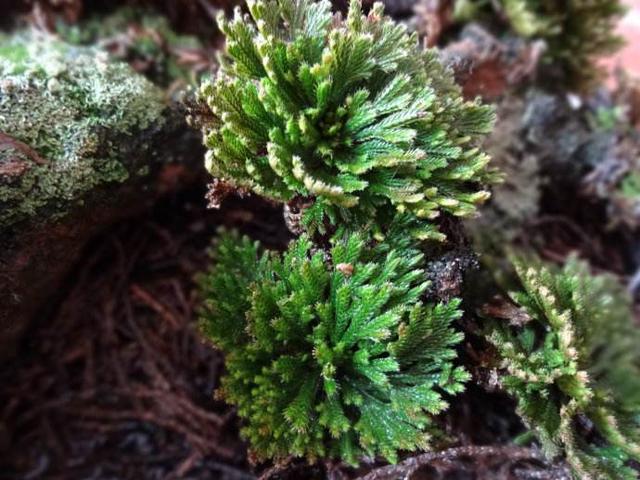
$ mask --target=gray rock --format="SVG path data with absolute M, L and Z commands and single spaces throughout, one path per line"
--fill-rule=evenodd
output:
M 75 47 L 41 33 L 19 32 L 11 36 L 0 36 L 0 300 L 3 306 L 0 312 L 0 357 L 10 353 L 28 322 L 39 312 L 46 311 L 48 301 L 55 296 L 64 276 L 78 259 L 82 248 L 90 238 L 110 223 L 148 207 L 158 195 L 175 187 L 199 171 L 202 156 L 197 138 L 186 126 L 181 114 L 166 102 L 164 93 L 124 63 L 113 61 L 106 52 L 90 47 Z

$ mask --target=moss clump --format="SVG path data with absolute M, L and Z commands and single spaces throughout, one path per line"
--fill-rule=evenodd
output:
M 444 395 L 460 393 L 469 374 L 455 364 L 456 346 L 464 337 L 452 325 L 462 314 L 459 299 L 437 304 L 424 304 L 421 300 L 428 285 L 423 268 L 424 257 L 406 235 L 405 224 L 393 225 L 385 242 L 368 245 L 363 234 L 337 233 L 328 251 L 317 250 L 305 235 L 298 239 L 280 256 L 267 253 L 260 257 L 258 244 L 228 233 L 221 236 L 213 253 L 216 266 L 200 280 L 201 290 L 206 300 L 201 313 L 201 330 L 225 352 L 228 374 L 223 377 L 220 395 L 236 406 L 245 423 L 242 431 L 257 458 L 282 460 L 291 455 L 303 456 L 311 460 L 324 457 L 340 458 L 354 465 L 360 456 L 381 454 L 391 461 L 397 461 L 397 451 L 427 448 L 437 428 L 432 417 L 449 406 Z
M 195 83 L 193 67 L 179 61 L 178 51 L 184 49 L 192 52 L 203 48 L 200 42 L 195 36 L 181 35 L 173 30 L 167 18 L 150 9 L 126 6 L 108 15 L 96 15 L 78 24 L 70 25 L 60 22 L 56 27 L 57 32 L 67 42 L 78 45 L 90 45 L 99 44 L 107 49 L 114 58 L 128 62 L 152 81 L 160 86 L 167 87 L 176 81 L 186 84 Z
M 3 168 L 0 174 L 0 225 L 8 226 L 34 215 L 47 206 L 47 214 L 56 217 L 63 213 L 68 205 L 99 184 L 124 181 L 130 175 L 127 166 L 122 162 L 121 153 L 134 134 L 163 121 L 162 113 L 165 107 L 162 93 L 127 65 L 111 61 L 104 52 L 91 48 L 70 46 L 49 36 L 33 33 L 18 33 L 10 37 L 0 37 L 0 130 L 11 137 L 0 142 L 0 165 L 16 165 L 14 169 Z M 16 142 L 23 144 L 22 148 L 16 148 Z
M 502 385 L 518 401 L 518 412 L 534 432 L 548 456 L 564 455 L 571 466 L 576 480 L 629 480 L 637 478 L 637 472 L 625 465 L 626 460 L 640 461 L 640 334 L 632 321 L 630 297 L 612 276 L 590 276 L 587 264 L 572 257 L 562 269 L 542 264 L 534 259 L 514 259 L 514 265 L 523 289 L 509 294 L 528 321 L 516 325 L 496 322 L 489 336 L 501 357 L 503 370 Z
M 330 2 L 295 2 L 282 0 L 248 2 L 250 16 L 237 11 L 232 21 L 221 16 L 218 21 L 228 43 L 216 79 L 203 84 L 199 93 L 204 107 L 210 109 L 211 119 L 204 129 L 208 168 L 212 174 L 236 186 L 282 202 L 311 202 L 301 221 L 311 232 L 343 223 L 369 228 L 379 239 L 384 235 L 384 228 L 397 213 L 409 213 L 418 224 L 412 232 L 419 238 L 445 239 L 432 220 L 442 214 L 464 217 L 472 216 L 489 195 L 484 186 L 496 180 L 487 155 L 478 148 L 478 143 L 491 131 L 494 118 L 493 108 L 478 103 L 465 101 L 450 72 L 439 61 L 436 50 L 420 50 L 416 36 L 383 15 L 383 5 L 377 2 L 366 16 L 359 1 L 351 1 L 348 15 L 343 21 L 332 14 Z

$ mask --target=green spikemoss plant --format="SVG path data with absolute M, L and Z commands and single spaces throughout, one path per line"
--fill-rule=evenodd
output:
M 419 301 L 426 287 L 422 255 L 410 244 L 400 230 L 389 234 L 386 241 L 370 247 L 362 235 L 337 232 L 328 251 L 316 250 L 306 235 L 291 244 L 285 254 L 259 254 L 259 245 L 233 234 L 222 234 L 213 252 L 214 267 L 199 280 L 206 300 L 201 315 L 201 329 L 226 355 L 227 374 L 222 378 L 221 397 L 237 406 L 245 427 L 241 430 L 257 459 L 283 459 L 291 455 L 315 458 L 340 458 L 354 464 L 361 455 L 381 455 L 394 462 L 398 451 L 425 448 L 435 428 L 431 417 L 448 406 L 442 394 L 460 392 L 469 374 L 453 364 L 462 334 L 452 329 L 452 322 L 461 316 L 458 300 L 436 305 L 424 304 Z
M 282 202 L 301 200 L 314 204 L 303 214 L 303 224 L 311 229 L 323 227 L 324 222 L 369 224 L 376 233 L 399 211 L 422 220 L 412 233 L 423 238 L 444 238 L 429 221 L 444 212 L 457 216 L 469 216 L 489 195 L 482 185 L 495 180 L 495 174 L 487 167 L 488 157 L 476 145 L 492 129 L 493 108 L 464 100 L 449 71 L 439 63 L 437 51 L 419 49 L 416 36 L 407 34 L 406 28 L 383 16 L 383 4 L 376 4 L 365 17 L 359 1 L 352 0 L 346 20 L 332 14 L 329 1 L 248 1 L 250 16 L 237 11 L 234 20 L 218 19 L 228 43 L 215 79 L 201 86 L 200 98 L 213 117 L 204 129 L 208 168 L 213 175 L 232 184 Z
M 614 278 L 607 276 L 590 276 L 587 265 L 572 257 L 561 270 L 530 259 L 515 259 L 514 263 L 523 289 L 510 295 L 529 317 L 531 321 L 519 326 L 495 322 L 489 337 L 503 361 L 502 385 L 517 399 L 519 413 L 538 438 L 548 456 L 565 455 L 574 472 L 575 478 L 580 480 L 599 479 L 637 479 L 637 472 L 625 466 L 626 460 L 640 461 L 640 334 L 632 323 L 630 298 Z

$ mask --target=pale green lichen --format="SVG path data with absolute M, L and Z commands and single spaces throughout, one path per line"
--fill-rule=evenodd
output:
M 81 201 L 84 194 L 96 186 L 109 182 L 121 182 L 129 178 L 129 165 L 124 162 L 124 151 L 130 149 L 133 135 L 163 122 L 162 112 L 165 108 L 162 92 L 125 64 L 110 60 L 104 52 L 93 48 L 71 46 L 52 37 L 38 33 L 22 32 L 0 38 L 0 131 L 34 151 L 32 156 L 6 141 L 0 143 L 0 186 L 0 226 L 6 227 L 42 212 L 47 218 L 58 217 L 66 211 L 70 203 Z

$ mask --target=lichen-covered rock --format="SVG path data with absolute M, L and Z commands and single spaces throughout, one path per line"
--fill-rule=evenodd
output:
M 91 237 L 114 221 L 136 213 L 149 206 L 158 195 L 203 172 L 198 166 L 203 153 L 196 135 L 188 129 L 181 113 L 166 102 L 164 93 L 125 63 L 117 62 L 99 48 L 74 46 L 42 33 L 19 32 L 9 36 L 0 36 L 0 271 L 0 302 L 3 306 L 0 316 L 0 356 L 7 356 L 31 318 L 44 308 L 69 269 L 79 258 L 83 247 Z
M 105 53 L 95 49 L 73 47 L 45 35 L 24 33 L 0 41 L 0 129 L 5 135 L 0 141 L 0 164 L 6 166 L 0 179 L 0 226 L 7 227 L 33 216 L 43 214 L 48 219 L 64 214 L 70 203 L 79 201 L 83 194 L 99 184 L 124 181 L 131 175 L 137 175 L 142 165 L 123 165 L 121 152 L 126 137 L 163 122 L 162 112 L 165 108 L 162 93 L 124 64 L 110 62 Z M 7 163 L 21 165 L 7 172 Z

